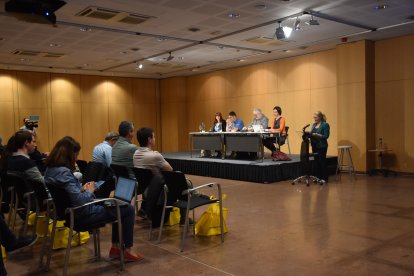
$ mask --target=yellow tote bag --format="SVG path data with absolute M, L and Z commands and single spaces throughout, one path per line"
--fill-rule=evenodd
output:
M 53 249 L 67 248 L 68 243 L 69 229 L 68 227 L 64 227 L 64 221 L 57 221 L 56 228 L 55 236 L 53 244 Z M 71 247 L 74 247 L 85 243 L 89 240 L 90 237 L 89 232 L 80 232 L 80 244 L 79 243 L 79 239 L 78 232 L 74 231 L 74 232 L 71 243 Z M 51 233 L 53 225 L 49 223 L 49 233 Z
M 208 208 L 202 215 L 198 221 L 195 226 L 195 234 L 201 236 L 212 236 L 221 234 L 220 221 L 220 214 L 219 203 L 212 203 Z M 228 229 L 226 224 L 228 209 L 223 207 L 223 223 L 224 233 L 228 233 Z M 226 196 L 224 194 L 222 199 L 224 200 Z
M 165 224 L 165 225 L 172 226 L 178 224 L 180 221 L 181 216 L 180 215 L 180 209 L 176 207 L 173 207 L 172 211 L 170 213 L 169 219 Z

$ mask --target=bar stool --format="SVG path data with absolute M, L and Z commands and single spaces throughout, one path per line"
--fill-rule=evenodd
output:
M 354 167 L 351 155 L 350 150 L 353 146 L 349 146 L 345 145 L 346 146 L 338 146 L 339 153 L 338 156 L 338 162 L 336 172 L 337 180 L 338 178 L 338 172 L 339 174 L 339 178 L 341 177 L 341 173 L 342 171 L 347 172 L 349 172 L 350 176 L 350 179 L 355 178 L 356 178 Z M 346 164 L 344 158 L 344 157 L 346 154 Z

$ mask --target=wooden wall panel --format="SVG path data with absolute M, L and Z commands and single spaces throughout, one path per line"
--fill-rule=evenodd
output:
M 107 104 L 108 103 L 108 99 L 107 86 L 104 78 L 99 76 L 88 76 L 82 75 L 81 78 L 81 101 L 84 103 L 103 103 Z
M 17 84 L 18 104 L 19 108 L 23 109 L 26 108 L 34 108 L 47 109 L 47 90 L 49 87 L 49 76 L 47 73 L 27 72 L 16 72 L 18 81 Z M 30 114 L 22 115 L 21 120 Z
M 348 145 L 352 146 L 351 154 L 352 154 L 354 165 L 358 171 L 366 171 L 367 167 L 366 160 L 367 155 L 366 136 L 365 129 L 366 131 L 365 110 L 365 83 L 354 83 L 350 84 L 338 85 L 338 145 Z
M 52 141 L 50 141 L 50 150 L 54 146 L 56 142 L 65 136 L 70 136 L 77 140 L 83 148 L 82 125 L 82 111 L 80 103 L 68 103 L 64 102 L 62 103 L 52 103 L 52 126 L 51 130 L 52 134 Z M 83 159 L 82 153 L 79 157 L 79 159 Z
M 4 102 L 0 101 L 0 137 L 2 137 L 2 142 L 3 144 L 7 144 L 8 139 L 15 133 L 15 124 L 14 109 L 13 102 Z
M 157 99 L 155 93 L 157 80 L 145 79 L 132 79 L 133 102 L 134 104 L 143 103 L 153 104 L 157 103 Z
M 106 88 L 108 95 L 108 102 L 111 104 L 131 104 L 133 103 L 133 99 L 132 80 L 129 78 L 110 78 L 110 79 L 106 81 Z
M 365 82 L 365 48 L 366 44 L 364 40 L 356 42 L 338 45 L 336 49 L 337 78 L 337 83 L 340 84 L 361 82 Z
M 17 125 L 17 118 L 15 118 L 15 113 L 13 91 L 13 87 L 15 84 L 15 79 L 12 73 L 7 71 L 0 70 L 0 136 L 3 140 L 2 144 L 6 144 L 8 140 L 14 133 L 16 129 Z
M 279 74 L 278 88 L 277 90 L 281 92 L 286 91 L 290 91 L 305 90 L 310 88 L 310 56 L 308 55 L 290 59 L 286 59 L 278 62 L 278 76 Z
M 178 77 L 160 81 L 161 101 L 161 127 L 162 131 L 161 135 L 162 139 L 162 151 L 184 151 L 188 150 L 188 127 L 187 116 L 186 89 L 186 78 Z
M 105 135 L 109 130 L 108 116 L 109 116 L 108 108 L 108 104 L 90 103 L 82 103 L 82 142 L 83 140 L 82 148 L 83 158 L 86 160 L 90 160 L 91 158 L 92 151 L 95 145 L 103 141 Z
M 80 81 L 80 77 L 81 76 L 77 75 L 51 74 L 51 100 L 52 104 L 55 103 L 80 103 L 81 101 Z
M 336 87 L 336 50 L 330 50 L 328 51 L 321 52 L 314 54 L 310 55 L 310 87 L 313 89 L 317 88 Z

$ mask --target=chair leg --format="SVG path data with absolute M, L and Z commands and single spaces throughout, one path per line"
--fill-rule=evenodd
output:
M 181 244 L 180 249 L 182 253 L 183 251 L 185 238 L 187 234 L 189 223 L 188 218 L 189 220 L 189 210 L 187 206 L 186 213 L 185 222 L 184 226 L 184 230 L 182 236 Z
M 53 222 L 51 235 L 50 236 L 49 247 L 46 264 L 45 271 L 49 271 L 50 264 L 53 248 L 55 235 L 56 231 L 56 227 L 57 221 L 58 220 L 54 219 Z
M 225 242 L 224 241 L 224 224 L 223 211 L 222 200 L 219 201 L 220 216 L 220 220 L 221 236 L 221 243 Z
M 69 263 L 70 254 L 72 238 L 73 234 L 73 226 L 72 224 L 69 231 L 68 242 L 68 243 L 66 251 L 65 259 L 64 264 L 64 268 L 63 275 L 66 276 L 67 274 L 68 267 Z
M 167 209 L 163 208 L 163 212 L 162 213 L 160 225 L 158 239 L 157 243 L 160 243 L 162 235 L 163 228 L 165 216 L 165 210 Z
M 45 235 L 43 239 L 43 243 L 41 252 L 40 257 L 39 267 L 41 268 L 43 265 L 43 261 L 47 246 L 48 238 L 48 234 L 49 216 L 49 208 L 48 208 L 45 215 L 45 227 L 44 231 Z
M 98 261 L 101 259 L 101 255 L 100 240 L 100 229 L 97 229 L 97 259 Z
M 93 237 L 94 247 L 94 256 L 97 257 L 97 242 L 96 229 L 93 229 L 92 233 Z

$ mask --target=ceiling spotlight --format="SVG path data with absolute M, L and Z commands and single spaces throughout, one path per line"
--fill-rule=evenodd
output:
M 143 68 L 143 64 L 142 63 L 138 63 L 140 64 L 137 64 L 137 69 L 142 69 Z
M 92 31 L 92 29 L 88 27 L 80 27 L 80 31 L 84 32 L 88 32 Z
M 383 5 L 378 5 L 374 7 L 374 10 L 381 10 L 385 9 L 389 7 L 387 4 L 381 4 Z
M 296 19 L 296 20 L 294 24 L 294 28 L 292 28 L 296 31 L 301 29 L 300 24 L 301 21 L 300 20 L 299 15 Z
M 311 20 L 307 21 L 309 22 L 304 22 L 308 25 L 313 26 L 319 25 L 321 24 L 317 21 L 319 20 L 314 19 L 313 15 L 311 15 Z
M 279 22 L 279 25 L 277 29 L 276 27 L 275 35 L 278 40 L 286 39 L 285 38 L 285 34 L 283 28 L 281 26 L 281 22 Z
M 240 16 L 240 14 L 236 12 L 231 12 L 227 14 L 227 17 L 233 19 L 239 18 Z
M 281 22 L 279 20 L 279 25 L 277 29 L 276 27 L 275 35 L 278 40 L 282 40 L 286 38 L 289 38 L 291 34 L 293 29 L 289 27 L 284 26 L 284 27 L 281 26 Z
M 169 55 L 166 59 L 166 61 L 171 61 L 174 57 L 174 55 L 173 57 L 170 51 L 169 54 Z

